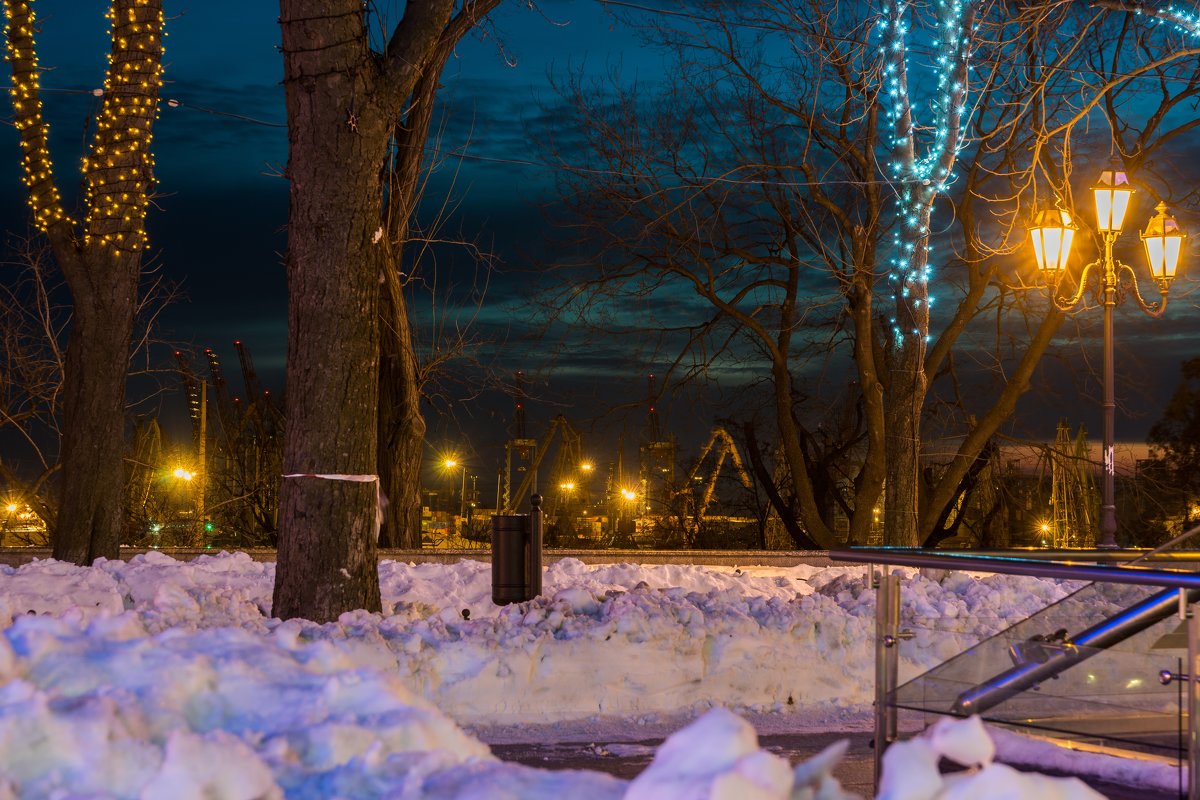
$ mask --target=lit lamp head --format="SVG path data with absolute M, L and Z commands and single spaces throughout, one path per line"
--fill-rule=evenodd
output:
M 1146 251 L 1152 276 L 1158 284 L 1161 291 L 1165 293 L 1170 283 L 1175 277 L 1185 235 L 1180 229 L 1176 220 L 1168 212 L 1168 207 L 1161 201 L 1156 207 L 1156 215 L 1150 219 L 1142 236 Z
M 1097 224 L 1100 231 L 1108 233 L 1116 233 L 1120 231 L 1134 189 L 1129 185 L 1127 173 L 1115 166 L 1102 172 L 1098 181 L 1092 188 L 1097 212 Z
M 1050 209 L 1037 212 L 1030 227 L 1030 233 L 1038 269 L 1049 274 L 1051 279 L 1066 267 L 1076 230 L 1067 211 L 1057 209 Z

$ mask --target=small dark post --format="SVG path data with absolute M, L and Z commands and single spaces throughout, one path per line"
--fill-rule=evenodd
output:
M 529 598 L 539 596 L 542 591 L 542 556 L 543 534 L 543 513 L 541 508 L 542 496 L 535 493 L 530 498 L 531 510 L 528 518 L 530 539 L 528 554 L 529 563 L 528 572 L 530 591 Z

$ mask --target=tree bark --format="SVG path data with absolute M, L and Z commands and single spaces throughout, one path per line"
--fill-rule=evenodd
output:
M 384 291 L 381 304 L 383 320 L 394 329 L 384 333 L 381 345 L 379 428 L 380 432 L 379 471 L 381 484 L 388 500 L 382 542 L 384 546 L 412 549 L 421 548 L 421 472 L 426 425 L 420 409 L 420 384 L 410 322 L 402 292 L 397 285 L 395 293 Z M 400 299 L 399 309 L 393 298 Z
M 140 256 L 121 263 L 107 263 L 108 269 L 90 268 L 89 274 L 105 274 L 106 280 L 86 284 L 91 291 L 73 289 L 73 314 L 64 367 L 63 396 L 62 492 L 57 522 L 52 539 L 53 558 L 85 566 L 100 557 L 115 560 L 119 558 L 123 480 L 125 388 L 136 301 Z
M 927 390 L 927 385 L 920 355 L 924 348 L 911 341 L 911 347 L 901 348 L 895 353 L 896 361 L 891 370 L 890 391 L 887 399 L 886 420 L 886 445 L 888 469 L 885 490 L 885 538 L 888 545 L 900 547 L 917 547 L 922 537 L 918 528 L 920 507 L 920 430 L 921 412 Z
M 303 617 L 324 623 L 351 609 L 380 610 L 377 559 L 381 488 L 377 462 L 379 379 L 379 293 L 394 260 L 382 217 L 388 143 L 403 104 L 428 66 L 449 21 L 454 0 L 410 0 L 382 55 L 371 51 L 362 6 L 358 0 L 281 0 L 285 96 L 288 113 L 290 202 L 287 266 L 289 284 L 288 421 L 285 438 L 278 560 L 273 612 L 279 618 Z

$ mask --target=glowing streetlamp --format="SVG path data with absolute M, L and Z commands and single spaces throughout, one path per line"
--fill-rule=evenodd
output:
M 443 462 L 443 466 L 447 471 L 451 471 L 460 466 L 462 467 L 462 474 L 460 492 L 460 507 L 459 518 L 465 518 L 465 483 L 467 471 L 466 465 L 459 462 L 454 458 L 446 458 Z
M 1103 378 L 1103 494 L 1100 517 L 1098 548 L 1116 549 L 1114 422 L 1115 414 L 1114 374 L 1113 308 L 1130 294 L 1143 312 L 1152 317 L 1161 317 L 1166 307 L 1170 283 L 1175 277 L 1185 235 L 1161 201 L 1142 235 L 1151 275 L 1160 293 L 1160 300 L 1148 303 L 1141 296 L 1136 271 L 1113 258 L 1113 248 L 1124 221 L 1133 192 L 1124 170 L 1114 167 L 1103 172 L 1092 190 L 1097 212 L 1097 227 L 1103 237 L 1104 248 L 1101 257 L 1081 268 L 1075 293 L 1068 297 L 1061 296 L 1059 290 L 1068 271 L 1066 266 L 1075 230 L 1071 217 L 1064 211 L 1044 211 L 1036 215 L 1030 232 L 1038 268 L 1046 275 L 1046 284 L 1052 287 L 1051 298 L 1058 310 L 1070 311 L 1080 303 L 1091 276 L 1096 275 L 1095 293 L 1104 311 L 1103 330 L 1104 355 Z

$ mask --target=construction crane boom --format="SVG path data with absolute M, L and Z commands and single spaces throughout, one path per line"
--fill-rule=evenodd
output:
M 520 484 L 504 508 L 503 513 L 510 513 L 520 505 L 532 487 L 539 465 L 544 458 L 550 444 L 556 432 L 561 434 L 565 447 L 570 447 L 571 442 L 575 442 L 575 449 L 578 449 L 579 436 L 570 426 L 563 415 L 559 414 L 554 417 L 546 434 L 534 453 L 533 458 Z
M 238 354 L 247 396 L 249 404 L 258 404 L 262 391 L 258 379 L 249 351 L 240 340 L 235 340 L 234 345 Z
M 703 465 L 715 446 L 717 450 L 712 470 L 704 484 L 699 503 L 697 503 L 694 516 L 697 521 L 703 518 L 715 492 L 716 484 L 727 457 L 731 460 L 740 481 L 746 489 L 753 490 L 753 485 L 741 457 L 735 442 L 732 437 L 723 427 L 717 426 L 713 430 L 697 461 L 688 476 L 687 483 L 689 491 L 698 476 Z

